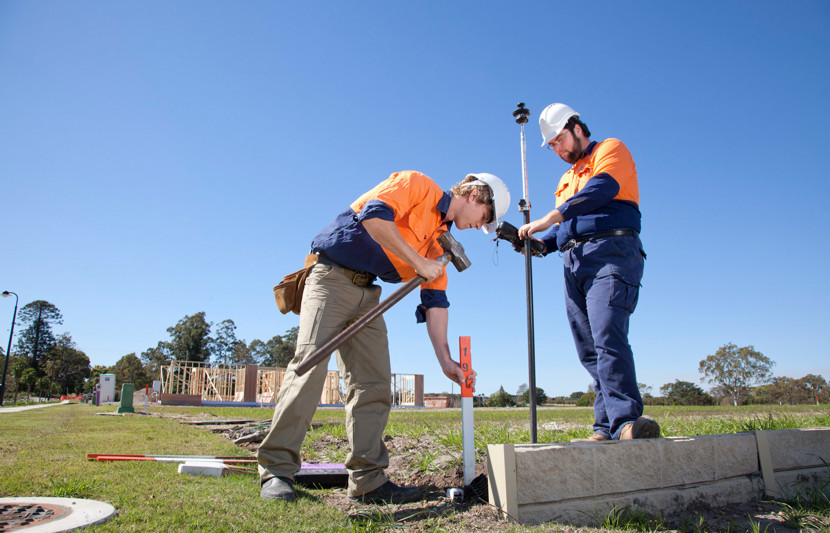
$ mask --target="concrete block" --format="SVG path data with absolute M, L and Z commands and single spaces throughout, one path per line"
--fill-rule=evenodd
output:
M 830 485 L 830 468 L 822 467 L 818 468 L 813 468 L 794 470 L 775 473 L 775 480 L 777 485 L 776 489 L 781 498 L 786 499 L 791 499 L 797 496 L 804 498 L 807 497 L 815 496 L 817 490 L 822 489 L 826 496 Z
M 748 503 L 762 498 L 765 490 L 771 495 L 770 485 L 782 486 L 781 495 L 794 494 L 806 487 L 827 486 L 830 471 L 819 458 L 830 457 L 830 429 L 812 430 L 775 431 L 611 442 L 502 445 L 488 446 L 488 471 L 491 503 L 525 523 L 539 523 L 553 520 L 578 525 L 590 525 L 615 507 L 636 506 L 654 514 L 668 515 L 700 502 L 713 506 Z M 776 454 L 777 465 L 774 474 L 771 466 L 770 449 Z M 778 469 L 782 465 L 789 465 L 790 469 Z M 763 479 L 759 465 L 764 465 Z
M 597 494 L 621 494 L 661 487 L 661 472 L 665 467 L 660 458 L 660 443 L 658 439 L 615 441 L 603 446 L 593 446 L 594 464 Z
M 715 480 L 715 465 L 712 459 L 714 455 L 714 443 L 712 439 L 706 439 L 699 437 L 672 437 L 656 440 L 660 451 L 659 460 L 662 486 L 681 486 L 685 484 L 694 483 L 710 482 Z
M 548 504 L 533 504 L 520 506 L 518 518 L 524 524 L 537 524 L 553 521 L 579 526 L 595 526 L 614 508 L 621 509 L 627 506 L 636 507 L 655 515 L 667 516 L 677 511 L 701 502 L 707 505 L 724 505 L 739 504 L 759 499 L 762 493 L 762 489 L 759 476 L 753 476 L 676 488 L 650 490 L 623 495 L 576 499 Z
M 515 445 L 516 459 L 517 485 L 522 487 L 518 497 L 519 504 L 537 503 L 584 497 L 596 494 L 593 445 L 578 446 L 567 444 L 559 445 Z
M 713 440 L 713 456 L 715 467 L 715 479 L 724 479 L 753 474 L 758 471 L 758 458 L 755 437 L 753 433 L 740 433 L 736 434 L 714 435 L 699 438 Z
M 613 508 L 621 509 L 633 504 L 632 496 L 622 496 L 574 499 L 550 504 L 532 504 L 520 506 L 518 517 L 519 521 L 524 524 L 539 524 L 552 521 L 580 526 L 593 526 Z
M 772 465 L 775 471 L 786 470 L 808 467 L 819 467 L 824 465 L 823 460 L 830 465 L 830 428 L 816 428 L 812 429 L 780 430 L 765 432 L 768 439 L 772 461 Z

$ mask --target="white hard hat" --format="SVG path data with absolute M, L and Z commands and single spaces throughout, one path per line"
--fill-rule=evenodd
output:
M 555 103 L 546 107 L 540 115 L 539 123 L 543 140 L 542 147 L 544 147 L 555 137 L 560 133 L 570 118 L 574 116 L 580 116 L 577 112 L 567 105 L 560 103 Z
M 508 209 L 510 202 L 510 194 L 506 185 L 501 179 L 494 175 L 489 173 L 471 173 L 466 177 L 474 177 L 477 181 L 464 183 L 464 185 L 489 185 L 491 192 L 493 217 L 488 223 L 483 225 L 481 229 L 487 234 L 493 233 L 496 229 L 499 219 L 505 215 Z

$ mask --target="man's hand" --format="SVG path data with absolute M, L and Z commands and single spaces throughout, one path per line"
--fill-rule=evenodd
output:
M 507 221 L 503 221 L 498 224 L 496 231 L 497 238 L 505 240 L 511 243 L 514 250 L 525 255 L 525 241 L 519 238 L 518 229 Z M 541 257 L 546 253 L 546 246 L 544 242 L 535 238 L 531 238 L 530 243 L 531 250 L 534 256 Z
M 447 377 L 454 382 L 462 386 L 464 385 L 465 381 L 464 373 L 459 363 L 451 359 L 441 363 L 442 370 Z M 466 381 L 467 381 L 473 392 L 475 392 L 475 383 L 477 374 L 473 369 Z
M 440 262 L 436 260 L 421 257 L 421 261 L 415 266 L 416 273 L 426 279 L 427 283 L 432 281 L 441 276 L 444 270 L 444 265 Z
M 519 228 L 519 237 L 523 239 L 535 233 L 546 230 L 555 224 L 563 222 L 564 218 L 559 211 L 554 209 L 554 210 L 548 213 L 545 217 L 536 220 L 524 225 Z
M 435 351 L 436 356 L 443 372 L 449 379 L 461 386 L 465 381 L 464 373 L 459 363 L 452 360 L 447 340 L 448 310 L 445 308 L 436 308 L 429 308 L 426 313 L 427 330 Z M 469 377 L 469 384 L 474 392 L 477 373 L 473 370 Z

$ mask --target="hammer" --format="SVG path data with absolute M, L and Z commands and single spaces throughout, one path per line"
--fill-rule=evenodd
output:
M 417 275 L 416 276 L 371 310 L 358 320 L 345 329 L 311 354 L 295 369 L 296 374 L 303 375 L 327 357 L 334 351 L 350 339 L 371 322 L 401 300 L 405 296 L 426 280 L 423 276 Z M 460 273 L 472 264 L 467 257 L 463 247 L 449 232 L 445 232 L 436 240 L 445 252 L 437 260 L 446 266 L 450 261 Z

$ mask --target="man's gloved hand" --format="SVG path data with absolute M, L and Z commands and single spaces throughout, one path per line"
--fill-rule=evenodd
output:
M 496 236 L 501 239 L 506 240 L 512 244 L 514 249 L 520 253 L 524 253 L 524 248 L 525 244 L 524 240 L 519 238 L 517 228 L 508 222 L 503 221 L 498 224 L 496 231 Z M 544 243 L 538 239 L 530 238 L 531 253 L 535 256 L 542 257 L 546 251 L 546 247 Z

